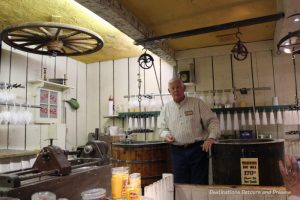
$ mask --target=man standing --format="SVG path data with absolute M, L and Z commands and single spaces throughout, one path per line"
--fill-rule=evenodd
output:
M 161 121 L 161 127 L 160 136 L 164 138 L 167 142 L 171 143 L 172 159 L 173 171 L 176 184 L 177 183 L 208 184 L 208 167 L 209 163 L 208 152 L 220 132 L 219 126 L 219 122 L 216 116 L 204 102 L 197 98 L 187 97 L 184 94 L 186 87 L 180 79 L 175 78 L 168 81 L 168 92 L 172 95 L 173 101 L 168 102 L 163 108 L 160 115 Z

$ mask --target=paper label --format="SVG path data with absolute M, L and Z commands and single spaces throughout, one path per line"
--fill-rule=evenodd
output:
M 240 158 L 241 172 L 241 184 L 244 185 L 259 185 L 259 173 L 258 162 L 258 158 Z

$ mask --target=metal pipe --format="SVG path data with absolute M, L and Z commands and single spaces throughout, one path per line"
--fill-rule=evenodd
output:
M 137 40 L 135 42 L 136 45 L 144 45 L 147 43 L 159 42 L 174 39 L 185 37 L 202 34 L 213 32 L 230 29 L 235 28 L 263 23 L 274 21 L 276 21 L 284 17 L 284 14 L 285 13 L 281 12 L 276 14 L 271 15 L 243 20 L 228 23 L 206 27 L 180 32 L 173 33 L 165 35 L 149 38 Z

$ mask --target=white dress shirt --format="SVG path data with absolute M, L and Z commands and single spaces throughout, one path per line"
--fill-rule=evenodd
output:
M 212 112 L 210 108 L 201 100 L 197 98 L 191 97 L 186 97 L 179 104 L 173 101 L 167 102 L 160 113 L 161 125 L 160 135 L 163 139 L 169 133 L 173 134 L 176 142 L 174 144 L 180 145 L 181 144 L 188 144 L 193 143 L 198 140 L 204 140 L 208 138 L 216 139 L 220 133 L 219 122 L 216 114 Z

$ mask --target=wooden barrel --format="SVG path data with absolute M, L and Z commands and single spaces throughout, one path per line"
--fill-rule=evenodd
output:
M 222 140 L 213 145 L 212 151 L 213 175 L 213 180 L 215 184 L 230 185 L 250 185 L 273 186 L 281 186 L 283 183 L 278 164 L 279 160 L 284 159 L 284 140 L 262 139 L 237 139 L 235 140 Z
M 128 166 L 131 173 L 141 173 L 141 179 L 142 187 L 146 186 L 162 178 L 162 173 L 171 173 L 169 148 L 169 144 L 161 141 L 157 142 L 151 142 L 144 142 L 122 143 L 112 143 L 112 162 L 114 167 L 123 166 Z

